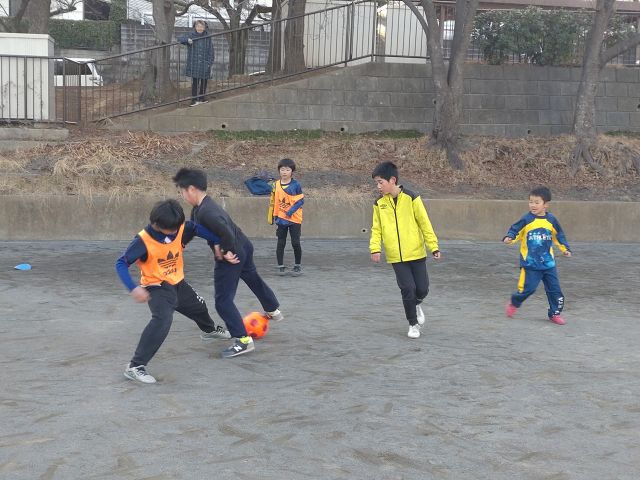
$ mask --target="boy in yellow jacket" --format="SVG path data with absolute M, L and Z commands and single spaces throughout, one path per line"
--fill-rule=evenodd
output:
M 409 323 L 408 338 L 420 338 L 420 330 L 426 319 L 420 305 L 429 292 L 429 282 L 426 266 L 427 247 L 436 260 L 441 258 L 438 242 L 421 197 L 398 184 L 398 169 L 393 162 L 382 162 L 374 169 L 372 176 L 381 195 L 374 203 L 370 243 L 371 260 L 379 263 L 381 254 L 381 242 L 384 246 L 387 262 L 392 264 L 401 293 L 406 317 Z

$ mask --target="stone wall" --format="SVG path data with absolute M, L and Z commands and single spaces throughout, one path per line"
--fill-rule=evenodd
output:
M 167 112 L 142 114 L 117 120 L 115 128 L 121 128 L 167 132 L 219 130 L 273 130 L 316 129 L 357 133 L 390 129 L 413 129 L 426 132 L 430 129 L 433 116 L 434 91 L 430 65 L 398 63 L 368 63 L 362 65 L 337 69 L 308 78 L 274 86 L 265 85 L 237 95 L 192 108 L 181 108 Z M 491 66 L 470 64 L 467 68 L 464 102 L 464 132 L 471 134 L 509 136 L 544 135 L 570 132 L 581 68 L 520 65 Z M 608 67 L 603 71 L 597 99 L 597 126 L 600 131 L 623 130 L 640 131 L 640 69 L 632 67 Z
M 149 212 L 158 198 L 146 197 L 117 200 L 101 197 L 89 199 L 72 196 L 0 196 L 0 241 L 13 240 L 127 240 L 132 238 L 138 230 L 148 223 Z M 527 200 L 427 199 L 425 203 L 436 233 L 442 240 L 451 239 L 500 242 L 510 225 L 527 211 Z M 588 241 L 640 242 L 640 202 L 553 201 L 552 211 L 557 215 L 570 242 Z M 367 200 L 345 203 L 335 199 L 308 198 L 305 202 L 305 217 L 303 232 L 304 238 L 358 238 L 363 240 L 363 250 L 366 254 L 371 224 L 372 202 Z M 275 239 L 275 227 L 266 223 L 268 197 L 217 198 L 248 236 Z M 186 212 L 191 208 L 185 205 Z

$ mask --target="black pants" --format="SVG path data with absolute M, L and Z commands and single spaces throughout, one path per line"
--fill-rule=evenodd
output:
M 207 85 L 208 80 L 206 79 L 192 78 L 192 102 L 199 101 L 204 102 L 205 98 L 204 94 L 206 93 Z
M 235 305 L 234 300 L 240 278 L 247 285 L 257 298 L 265 311 L 272 312 L 279 308 L 279 303 L 273 292 L 258 274 L 253 259 L 253 245 L 247 240 L 236 253 L 241 263 L 231 264 L 225 261 L 216 261 L 214 271 L 215 305 L 216 310 L 225 323 L 232 337 L 239 338 L 247 335 L 240 313 Z
M 280 266 L 284 265 L 284 250 L 286 245 L 287 233 L 289 231 L 291 238 L 291 243 L 294 253 L 294 258 L 295 264 L 300 265 L 302 253 L 300 240 L 301 234 L 301 224 L 291 224 L 289 225 L 278 225 L 276 230 L 277 240 L 278 238 L 276 253 L 278 265 Z
M 428 294 L 429 290 L 429 280 L 426 268 L 426 257 L 419 260 L 395 263 L 392 264 L 396 275 L 397 283 L 401 291 L 402 299 L 406 317 L 410 325 L 417 325 L 417 317 L 416 308 Z
M 193 320 L 203 332 L 212 332 L 215 327 L 214 320 L 210 317 L 205 301 L 185 280 L 174 286 L 165 282 L 160 286 L 151 286 L 147 287 L 150 297 L 148 303 L 152 316 L 150 321 L 143 331 L 134 355 L 131 361 L 131 366 L 147 365 L 156 353 L 168 335 L 172 323 L 174 310 Z

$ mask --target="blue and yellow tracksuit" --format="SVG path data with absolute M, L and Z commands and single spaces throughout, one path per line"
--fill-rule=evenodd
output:
M 534 292 L 541 281 L 543 282 L 549 303 L 548 317 L 561 313 L 564 305 L 564 297 L 561 290 L 557 272 L 553 249 L 553 244 L 557 245 L 561 252 L 571 251 L 563 231 L 555 216 L 548 212 L 543 216 L 536 216 L 529 212 L 517 222 L 511 226 L 505 237 L 512 239 L 512 243 L 521 242 L 520 251 L 520 275 L 517 287 L 517 292 L 512 295 L 511 302 L 517 308 Z

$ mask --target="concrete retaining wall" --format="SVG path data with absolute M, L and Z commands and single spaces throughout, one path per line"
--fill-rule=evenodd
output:
M 0 196 L 0 240 L 128 240 L 146 224 L 151 207 L 157 199 L 134 199 L 116 202 L 103 198 L 94 199 L 90 202 L 76 197 Z M 437 235 L 442 239 L 500 240 L 507 230 L 527 209 L 527 201 L 467 200 L 433 199 L 425 202 Z M 640 203 L 628 202 L 593 202 L 553 201 L 553 211 L 558 217 L 570 241 L 595 241 L 640 242 Z M 362 201 L 345 204 L 337 201 L 308 198 L 305 203 L 305 219 L 302 236 L 309 238 L 357 238 L 368 239 L 371 222 L 372 201 Z M 241 228 L 251 237 L 274 237 L 274 228 L 266 223 L 267 198 L 219 198 Z
M 411 129 L 426 132 L 432 128 L 434 91 L 430 65 L 395 63 L 367 63 L 272 87 L 257 87 L 252 91 L 192 108 L 181 108 L 173 111 L 131 116 L 115 120 L 114 128 L 166 132 L 221 130 L 263 130 L 280 131 L 298 129 L 317 129 L 357 133 L 385 130 Z M 570 132 L 581 69 L 577 67 L 543 67 L 527 65 L 509 65 L 497 66 L 468 64 L 466 70 L 463 131 L 469 134 L 504 136 L 549 135 Z M 596 103 L 596 123 L 599 131 L 623 130 L 640 131 L 640 72 L 638 68 L 608 67 L 602 72 Z

